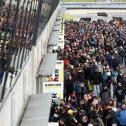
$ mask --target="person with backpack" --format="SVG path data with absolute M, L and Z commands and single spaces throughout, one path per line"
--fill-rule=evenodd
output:
M 101 96 L 101 101 L 105 104 L 109 104 L 111 99 L 110 96 L 110 92 L 106 84 L 105 86 L 104 84 L 103 89 L 100 96 Z

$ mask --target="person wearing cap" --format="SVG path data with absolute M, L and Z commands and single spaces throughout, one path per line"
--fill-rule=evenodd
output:
M 66 126 L 74 126 L 72 125 L 77 123 L 77 121 L 75 117 L 75 111 L 71 109 L 68 109 L 67 113 L 64 115 L 65 120 L 66 124 L 65 122 Z
M 118 109 L 117 116 L 118 126 L 126 126 L 126 101 L 122 101 L 121 105 L 121 109 L 119 111 Z

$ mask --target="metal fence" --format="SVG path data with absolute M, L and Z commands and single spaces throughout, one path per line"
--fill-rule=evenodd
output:
M 34 46 L 36 44 L 36 40 L 38 36 L 41 32 L 45 26 L 45 25 L 48 21 L 54 11 L 59 3 L 59 0 L 43 0 L 42 4 L 40 4 L 41 6 L 42 7 L 38 8 L 38 12 L 42 14 L 41 15 L 39 14 L 38 13 L 38 18 L 36 18 L 36 29 L 34 31 L 33 42 Z
M 126 9 L 126 2 L 61 2 L 61 4 L 64 8 L 71 9 L 78 8 L 81 9 L 79 8 L 88 9 Z
M 11 77 L 10 86 L 11 88 L 12 84 L 13 75 L 17 75 L 19 69 L 21 69 L 24 62 L 30 51 L 32 47 L 32 45 L 35 45 L 38 34 L 38 29 L 43 29 L 45 25 L 48 21 L 53 12 L 59 3 L 59 0 L 5 0 L 0 0 L 0 83 L 2 86 L 2 94 L 0 100 L 1 102 L 3 98 L 4 97 L 6 85 L 8 77 L 9 76 Z M 43 27 L 39 28 L 41 26 L 38 24 L 43 24 Z

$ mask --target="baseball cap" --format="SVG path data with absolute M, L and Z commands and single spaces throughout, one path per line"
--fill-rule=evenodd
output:
M 68 114 L 72 116 L 74 111 L 70 109 L 67 111 Z

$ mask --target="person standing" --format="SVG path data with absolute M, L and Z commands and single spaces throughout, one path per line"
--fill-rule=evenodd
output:
M 101 72 L 100 74 L 99 69 L 96 69 L 96 72 L 94 73 L 93 82 L 93 90 L 95 95 L 98 96 L 99 96 L 100 92 L 100 79 L 101 75 L 100 77 Z
M 106 84 L 105 86 L 104 84 L 103 89 L 101 93 L 101 99 L 102 103 L 107 104 L 109 104 L 111 99 L 110 96 L 110 92 Z
M 115 95 L 117 99 L 117 102 L 120 103 L 124 100 L 125 100 L 126 91 L 124 90 L 121 83 L 118 83 L 118 85 L 115 91 Z
M 118 109 L 117 116 L 118 126 L 126 126 L 126 102 L 124 100 L 121 105 L 121 109 L 119 111 Z
M 105 126 L 112 126 L 114 123 L 114 125 L 117 124 L 116 114 L 112 109 L 111 105 L 109 104 L 106 105 L 106 110 L 104 112 L 104 117 L 103 117 L 105 122 Z

